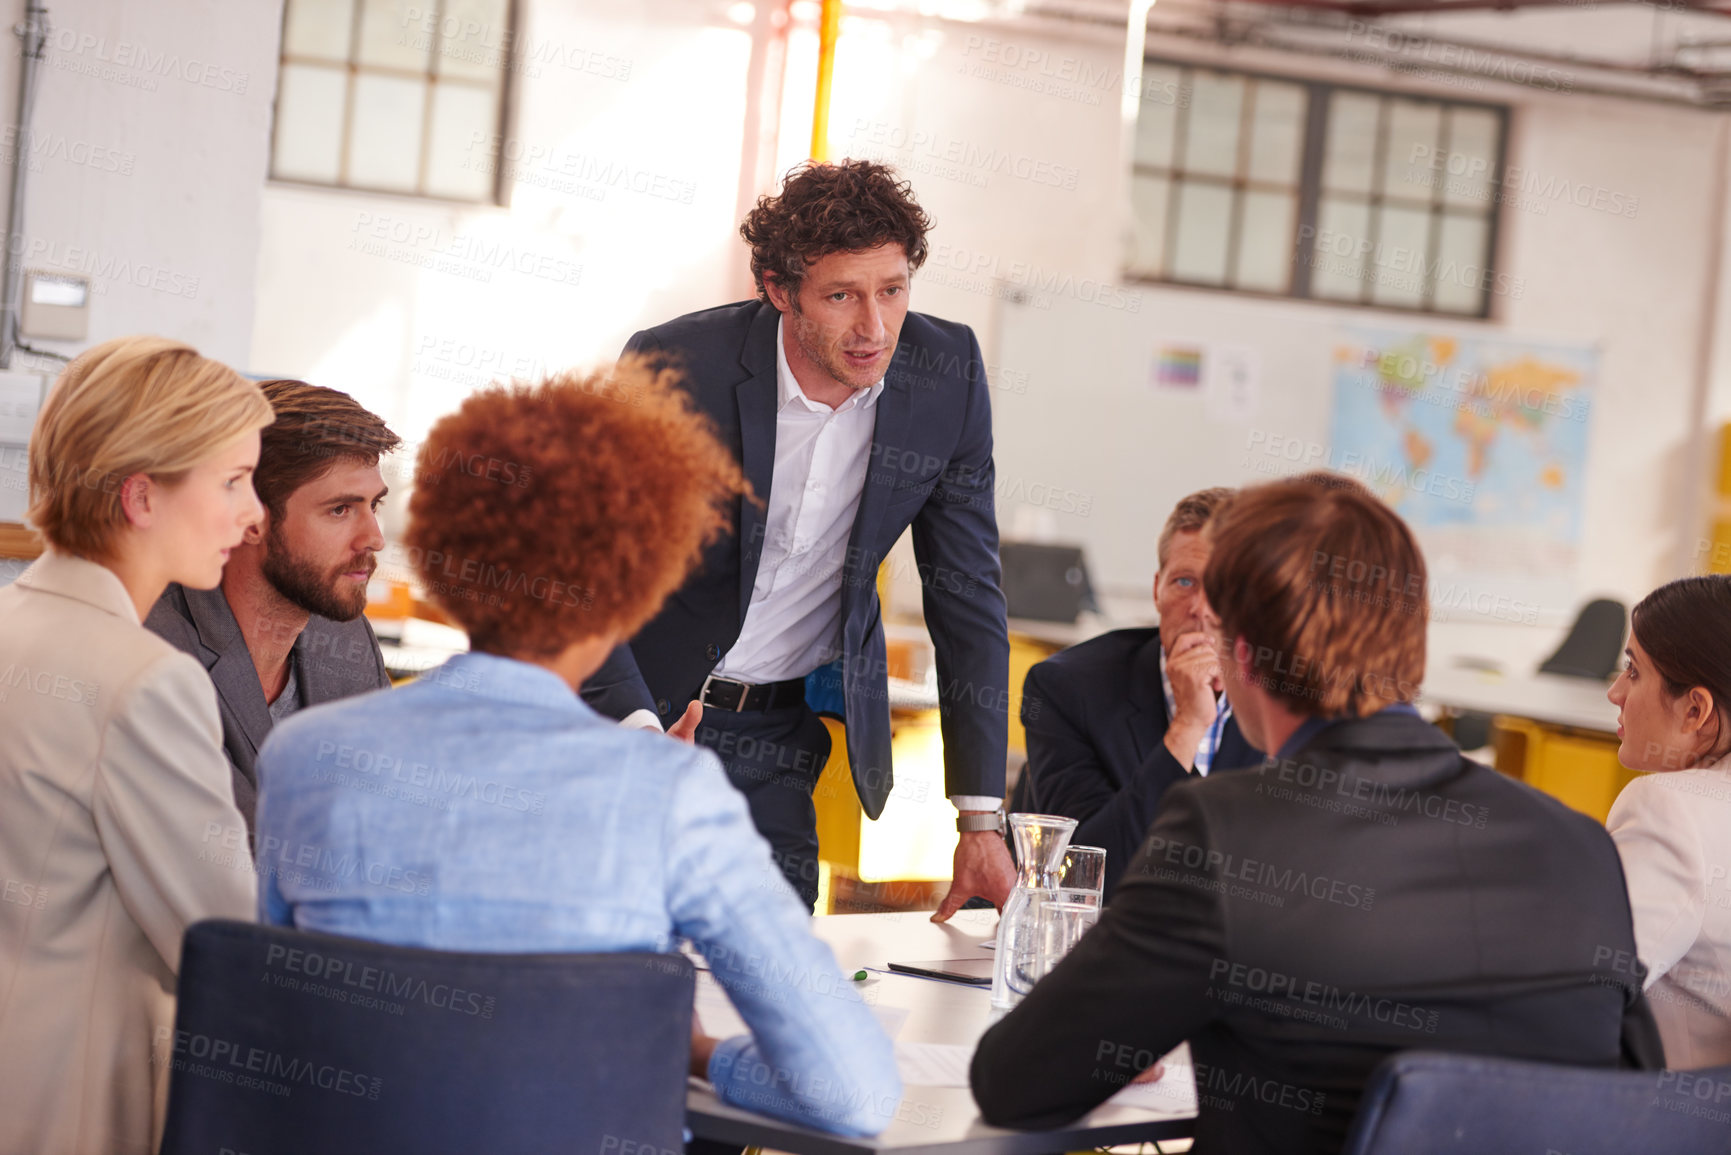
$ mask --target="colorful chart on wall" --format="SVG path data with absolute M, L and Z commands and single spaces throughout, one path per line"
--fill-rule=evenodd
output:
M 1326 466 L 1358 477 L 1401 514 L 1419 537 L 1431 571 L 1431 599 L 1439 617 L 1529 622 L 1566 616 L 1572 609 L 1582 524 L 1582 500 L 1597 355 L 1595 349 L 1500 338 L 1352 327 L 1344 330 L 1334 349 L 1334 403 Z

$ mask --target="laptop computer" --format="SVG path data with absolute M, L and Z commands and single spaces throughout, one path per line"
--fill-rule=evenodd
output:
M 1082 608 L 1097 609 L 1087 572 L 1083 550 L 1080 546 L 1004 541 L 999 545 L 1003 573 L 1002 584 L 1009 617 L 1074 624 Z

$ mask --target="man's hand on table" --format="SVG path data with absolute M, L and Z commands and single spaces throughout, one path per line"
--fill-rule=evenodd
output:
M 944 923 L 972 897 L 984 897 L 1001 910 L 1014 885 L 1016 873 L 1003 837 L 993 831 L 960 833 L 954 856 L 951 888 L 932 917 L 934 923 Z

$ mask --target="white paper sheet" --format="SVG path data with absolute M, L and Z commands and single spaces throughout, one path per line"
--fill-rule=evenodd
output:
M 969 1086 L 968 1069 L 975 1048 L 969 1045 L 939 1044 L 903 1042 L 896 1044 L 895 1050 L 898 1069 L 904 1084 L 910 1086 L 947 1087 L 965 1087 Z
M 1110 1102 L 1116 1105 L 1132 1106 L 1172 1116 L 1194 1116 L 1198 1108 L 1193 1065 L 1187 1042 L 1175 1048 L 1160 1060 L 1166 1066 L 1164 1075 L 1156 1082 L 1129 1085 L 1112 1097 Z
M 698 972 L 694 1008 L 706 1034 L 720 1039 L 751 1032 L 731 1002 L 725 990 L 709 971 Z M 896 1038 L 909 1014 L 907 1008 L 879 1004 L 876 1000 L 878 988 L 876 979 L 852 984 L 891 1040 Z
M 1174 1117 L 1195 1115 L 1197 1108 L 1197 1096 L 1194 1081 L 1194 1071 L 1187 1044 L 1182 1044 L 1162 1059 L 1166 1071 L 1156 1083 L 1128 1085 L 1109 1101 L 1116 1105 L 1130 1106 Z M 974 1049 L 971 1045 L 936 1044 L 903 1042 L 895 1046 L 898 1069 L 905 1086 L 914 1086 L 966 1088 L 969 1084 L 968 1072 Z

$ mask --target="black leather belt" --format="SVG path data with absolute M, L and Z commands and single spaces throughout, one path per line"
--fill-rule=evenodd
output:
M 705 679 L 698 698 L 704 706 L 732 712 L 760 711 L 784 708 L 805 702 L 805 679 L 801 678 L 762 684 L 751 684 L 718 677 L 712 675 Z

